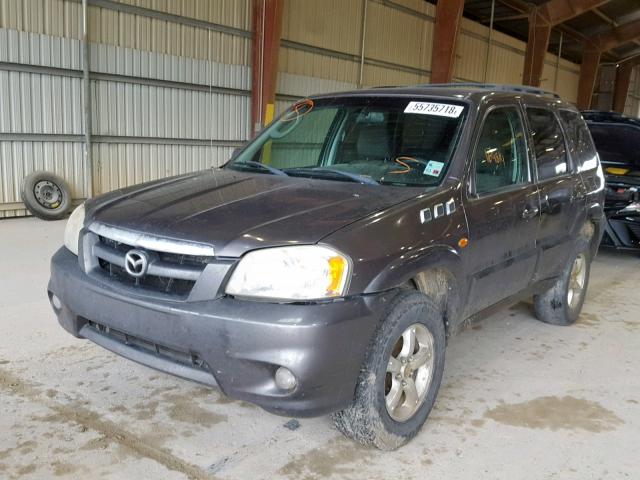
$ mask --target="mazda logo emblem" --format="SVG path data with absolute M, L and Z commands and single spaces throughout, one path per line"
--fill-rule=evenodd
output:
M 125 269 L 129 275 L 138 278 L 143 277 L 147 272 L 149 264 L 149 258 L 146 252 L 139 250 L 132 250 L 128 251 L 125 257 Z

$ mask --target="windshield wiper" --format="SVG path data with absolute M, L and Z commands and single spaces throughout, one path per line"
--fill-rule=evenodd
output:
M 340 176 L 361 184 L 380 185 L 377 181 L 367 176 L 347 172 L 336 169 L 317 167 L 312 168 L 304 167 L 297 168 L 293 168 L 287 169 L 287 173 L 300 173 L 318 177 L 327 177 L 327 175 L 322 175 L 323 172 L 329 173 L 329 176 Z
M 259 162 L 247 160 L 232 163 L 230 166 L 239 165 L 247 165 L 260 168 L 269 172 L 275 175 L 282 176 L 288 176 L 288 174 L 282 170 L 263 164 Z

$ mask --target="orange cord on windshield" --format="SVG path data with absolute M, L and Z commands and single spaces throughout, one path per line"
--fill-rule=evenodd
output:
M 412 168 L 405 162 L 402 160 L 417 161 L 415 158 L 406 156 L 399 156 L 401 157 L 397 157 L 394 161 L 404 167 L 404 170 L 396 170 L 388 172 L 390 174 L 406 174 L 411 172 Z
M 292 106 L 290 111 L 282 117 L 281 122 L 287 122 L 298 119 L 300 117 L 305 115 L 310 112 L 314 108 L 314 104 L 313 100 L 309 99 L 305 99 L 298 102 Z

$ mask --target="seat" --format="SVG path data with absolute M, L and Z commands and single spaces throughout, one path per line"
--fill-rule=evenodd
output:
M 365 124 L 360 127 L 356 144 L 357 154 L 357 161 L 382 161 L 390 159 L 392 155 L 390 138 L 388 130 L 386 125 L 377 124 L 367 125 Z

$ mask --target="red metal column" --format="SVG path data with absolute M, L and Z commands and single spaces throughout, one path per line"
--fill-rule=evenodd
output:
M 431 73 L 431 83 L 448 83 L 452 81 L 457 38 L 464 5 L 464 0 L 438 0 L 436 11 L 436 18 L 433 39 Z
M 523 84 L 539 87 L 541 83 L 545 57 L 548 47 L 551 28 L 557 25 L 605 3 L 610 0 L 550 0 L 530 9 L 528 38 L 523 73 Z M 526 3 L 521 7 L 506 0 L 500 0 L 515 9 L 527 9 Z
M 528 38 L 525 55 L 523 74 L 523 84 L 532 86 L 539 87 L 541 83 L 545 57 L 548 47 L 551 29 L 550 23 L 539 13 L 537 9 L 533 9 L 530 15 Z
M 600 50 L 585 46 L 585 50 L 583 52 L 582 65 L 581 63 L 577 101 L 577 107 L 582 110 L 590 108 L 593 91 L 601 55 Z
M 264 125 L 272 120 L 275 107 L 275 99 L 280 41 L 282 26 L 283 0 L 253 0 L 252 77 L 252 101 L 251 105 L 252 127 L 255 135 Z

